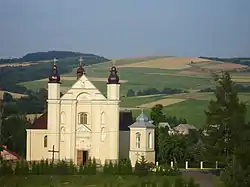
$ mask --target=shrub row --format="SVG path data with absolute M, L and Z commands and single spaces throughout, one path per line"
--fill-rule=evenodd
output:
M 68 162 L 64 160 L 58 161 L 53 163 L 46 160 L 42 160 L 39 162 L 32 162 L 30 163 L 24 160 L 21 160 L 14 163 L 9 161 L 4 160 L 0 160 L 0 176 L 9 175 L 48 175 L 46 174 L 55 175 L 76 175 L 80 174 L 87 175 L 93 175 L 97 173 L 97 168 L 95 159 L 89 159 L 86 165 L 76 166 L 72 161 Z M 105 162 L 103 169 L 103 174 L 110 175 L 128 175 L 145 176 L 149 174 L 158 175 L 165 175 L 170 176 L 175 175 L 179 172 L 169 167 L 161 167 L 155 168 L 154 165 L 150 164 L 142 157 L 136 164 L 134 170 L 133 169 L 131 163 L 129 159 L 120 160 L 114 163 L 110 162 Z
M 96 163 L 95 159 L 91 160 L 90 158 L 85 166 L 81 166 L 79 167 L 74 164 L 73 161 L 68 162 L 63 160 L 55 162 L 50 162 L 47 160 L 42 160 L 39 162 L 32 162 L 30 163 L 24 160 L 16 161 L 18 162 L 13 162 L 5 160 L 0 159 L 0 176 L 11 175 L 30 175 L 28 174 L 36 175 L 45 175 L 49 174 L 62 175 L 67 175 L 82 174 L 91 175 L 96 174 Z

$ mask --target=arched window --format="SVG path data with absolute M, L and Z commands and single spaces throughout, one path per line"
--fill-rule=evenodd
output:
M 152 137 L 152 133 L 149 133 L 148 136 L 148 148 L 152 148 L 153 146 Z
M 64 118 L 66 117 L 65 112 L 61 112 L 61 123 L 64 124 L 65 124 L 66 119 Z
M 65 138 L 65 127 L 61 127 L 61 142 L 64 142 Z
M 101 127 L 101 141 L 103 142 L 105 140 L 106 134 L 104 126 L 102 129 Z
M 87 113 L 81 112 L 81 114 L 80 112 L 78 116 L 79 118 L 79 124 L 85 124 L 83 125 L 88 124 L 88 117 Z
M 140 139 L 141 135 L 138 131 L 136 134 L 136 148 L 140 148 Z
M 48 135 L 44 136 L 44 148 L 47 148 L 47 136 Z
M 101 114 L 101 125 L 105 125 L 105 115 L 103 111 Z

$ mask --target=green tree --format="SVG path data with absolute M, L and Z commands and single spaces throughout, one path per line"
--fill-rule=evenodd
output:
M 159 127 L 159 123 L 162 121 L 164 121 L 165 117 L 163 113 L 163 105 L 159 104 L 155 105 L 151 110 L 151 114 L 150 112 L 151 121 L 152 119 L 155 126 L 156 126 L 155 133 L 155 147 L 156 159 L 158 160 L 160 159 L 158 155 L 159 151 L 159 132 L 160 128 Z
M 164 121 L 165 117 L 163 113 L 163 105 L 159 104 L 155 105 L 151 110 L 151 114 L 150 112 L 151 121 L 152 119 L 155 126 L 156 125 L 158 128 L 159 123 L 163 121 Z
M 13 101 L 13 98 L 11 94 L 7 92 L 4 92 L 3 97 L 3 101 L 5 102 L 9 102 Z
M 221 76 L 215 78 L 216 85 L 216 89 L 215 93 L 216 99 L 210 101 L 207 112 L 205 111 L 207 118 L 207 124 L 204 129 L 204 134 L 205 150 L 207 159 L 215 161 L 224 161 L 230 157 L 235 151 L 236 147 L 240 146 L 241 140 L 241 134 L 239 134 L 243 131 L 245 124 L 246 108 L 245 104 L 239 101 L 238 95 L 230 76 L 229 72 L 223 72 Z

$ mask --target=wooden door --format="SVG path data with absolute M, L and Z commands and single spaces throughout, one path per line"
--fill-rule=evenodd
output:
M 83 163 L 83 151 L 81 150 L 77 150 L 77 165 L 82 165 Z

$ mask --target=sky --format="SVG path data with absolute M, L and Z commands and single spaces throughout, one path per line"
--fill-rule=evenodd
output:
M 19 57 L 31 52 L 55 50 L 68 50 L 78 52 L 98 54 L 110 58 L 116 58 L 157 55 L 190 56 L 245 57 L 250 57 L 250 0 L 0 0 L 0 58 Z

